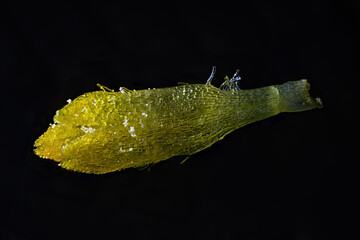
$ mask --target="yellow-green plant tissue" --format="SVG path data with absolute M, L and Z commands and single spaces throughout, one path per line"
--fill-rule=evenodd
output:
M 116 92 L 100 85 L 101 91 L 89 92 L 78 97 L 56 112 L 53 123 L 49 126 L 48 130 L 35 141 L 35 153 L 39 156 L 57 161 L 61 167 L 79 172 L 97 174 L 103 174 L 128 168 L 139 167 L 165 160 L 177 155 L 191 155 L 209 147 L 229 133 L 247 124 L 270 117 L 282 112 L 292 112 L 303 111 L 323 107 L 320 98 L 313 99 L 308 95 L 309 83 L 305 80 L 292 81 L 287 83 L 248 90 L 243 90 L 238 87 L 237 82 L 240 78 L 237 71 L 231 79 L 226 77 L 224 83 L 218 88 L 210 84 L 215 72 L 215 66 L 211 75 L 206 84 L 187 84 L 166 88 L 133 91 L 123 88 Z

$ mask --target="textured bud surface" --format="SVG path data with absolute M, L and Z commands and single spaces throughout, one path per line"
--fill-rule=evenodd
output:
M 271 86 L 252 90 L 241 90 L 237 87 L 223 89 L 217 88 L 209 84 L 190 84 L 167 88 L 147 90 L 131 91 L 121 87 L 119 92 L 107 91 L 97 91 L 84 94 L 71 101 L 64 107 L 56 112 L 53 123 L 44 134 L 35 141 L 35 153 L 41 157 L 52 159 L 58 162 L 61 167 L 80 172 L 101 174 L 132 167 L 139 167 L 158 162 L 179 155 L 191 155 L 208 147 L 232 131 L 249 123 L 260 120 L 278 114 L 281 106 L 278 87 Z M 308 103 L 306 110 L 317 107 L 315 103 L 311 108 Z M 293 81 L 285 84 L 293 85 L 299 81 Z M 306 90 L 306 101 L 311 101 Z M 296 109 L 301 112 L 301 107 Z

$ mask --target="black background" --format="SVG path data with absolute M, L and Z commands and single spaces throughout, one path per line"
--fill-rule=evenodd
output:
M 358 64 L 359 56 L 359 3 L 320 0 L 316 1 L 268 1 L 208 2 L 198 6 L 169 1 L 159 4 L 126 6 L 124 2 L 112 3 L 90 1 L 80 4 L 70 4 L 53 2 L 37 5 L 31 1 L 25 2 L 9 1 L 1 3 L 0 32 L 1 129 L 0 175 L 1 185 L 0 230 L 2 239 L 82 239 L 92 237 L 104 239 L 341 239 L 359 226 L 350 219 L 355 216 L 355 193 L 359 190 L 354 184 L 357 172 L 353 166 L 359 141 L 355 125 L 358 97 L 355 85 L 359 80 Z M 32 151 L 33 142 L 46 130 L 56 110 L 82 93 L 97 90 L 96 82 L 114 89 L 124 86 L 130 89 L 156 88 L 173 86 L 180 82 L 205 83 L 214 64 L 218 67 L 214 85 L 220 85 L 225 75 L 232 75 L 238 67 L 242 77 L 240 87 L 244 89 L 253 88 L 307 78 L 312 86 L 311 94 L 322 98 L 325 108 L 298 113 L 286 113 L 241 128 L 206 150 L 192 156 L 183 164 L 179 164 L 185 157 L 176 157 L 153 166 L 148 170 L 131 169 L 104 175 L 87 175 L 64 170 L 51 161 L 38 158 Z

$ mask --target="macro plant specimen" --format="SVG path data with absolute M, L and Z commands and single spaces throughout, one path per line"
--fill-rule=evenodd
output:
M 283 112 L 298 112 L 322 107 L 321 99 L 310 98 L 308 91 L 310 86 L 307 80 L 292 81 L 282 84 L 247 90 L 240 89 L 237 83 L 240 79 L 238 70 L 231 79 L 226 77 L 224 83 L 218 88 L 210 84 L 216 71 L 214 66 L 211 75 L 205 84 L 187 84 L 166 88 L 131 91 L 122 86 L 118 92 L 99 85 L 101 91 L 89 92 L 78 97 L 56 112 L 53 122 L 45 133 L 37 139 L 34 145 L 36 154 L 41 157 L 51 159 L 58 162 L 61 167 L 75 171 L 87 173 L 102 174 L 133 167 L 141 167 L 180 155 L 192 155 L 210 146 L 231 132 L 247 124 L 267 118 Z

